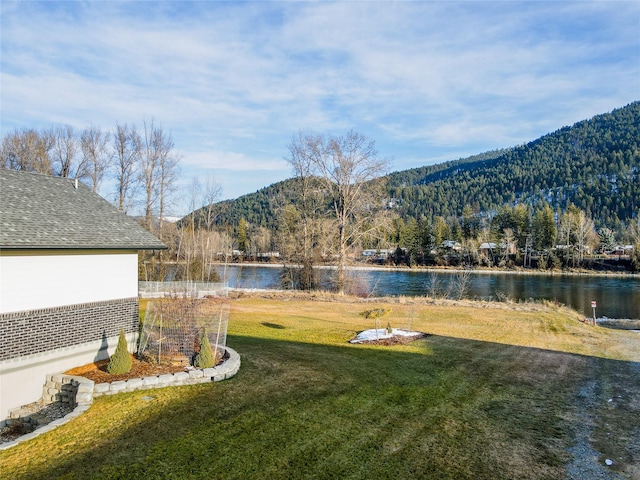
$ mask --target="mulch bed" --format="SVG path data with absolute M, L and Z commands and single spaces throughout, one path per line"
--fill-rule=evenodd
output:
M 108 360 L 101 361 L 74 368 L 65 372 L 65 374 L 81 376 L 89 379 L 97 383 L 108 383 L 116 381 L 153 376 L 175 373 L 185 371 L 185 367 L 180 365 L 162 364 L 155 364 L 140 360 L 133 356 L 132 357 L 133 364 L 132 368 L 128 373 L 115 375 L 111 374 L 106 371 Z
M 127 374 L 111 374 L 107 372 L 108 360 L 96 362 L 68 370 L 64 373 L 69 375 L 82 376 L 97 383 L 110 383 L 116 381 L 127 380 L 151 376 L 156 376 L 181 372 L 188 371 L 189 367 L 185 365 L 172 364 L 168 363 L 153 363 L 138 359 L 135 355 L 131 355 L 132 361 L 132 368 Z M 229 353 L 224 351 L 222 357 L 217 364 L 220 364 L 229 358 Z

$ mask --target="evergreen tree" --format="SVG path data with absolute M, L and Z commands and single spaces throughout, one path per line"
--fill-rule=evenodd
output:
M 533 223 L 534 249 L 541 251 L 551 248 L 554 243 L 556 235 L 556 230 L 554 214 L 549 205 L 545 205 L 542 209 L 536 211 L 532 223 Z
M 215 366 L 215 357 L 206 333 L 206 329 L 203 329 L 203 333 L 200 346 L 200 350 L 196 356 L 194 360 L 194 366 L 197 368 L 209 368 Z
M 239 221 L 238 228 L 237 236 L 238 242 L 238 248 L 242 253 L 246 252 L 248 248 L 247 241 L 247 235 L 246 222 L 243 216 Z
M 600 240 L 600 249 L 605 252 L 610 252 L 615 249 L 616 245 L 615 237 L 613 231 L 607 227 L 603 227 L 598 230 L 598 236 Z
M 110 358 L 107 368 L 107 372 L 111 374 L 123 374 L 127 373 L 131 370 L 133 362 L 128 350 L 125 334 L 123 328 L 120 331 L 118 344 L 114 353 Z

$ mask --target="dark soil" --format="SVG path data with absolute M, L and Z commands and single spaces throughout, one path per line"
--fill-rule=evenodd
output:
M 151 376 L 174 373 L 185 371 L 185 367 L 181 365 L 163 364 L 152 363 L 140 360 L 132 356 L 133 367 L 127 374 L 111 374 L 106 371 L 108 360 L 101 361 L 74 368 L 65 372 L 65 374 L 81 376 L 89 379 L 97 383 L 108 383 L 121 380 L 126 380 Z

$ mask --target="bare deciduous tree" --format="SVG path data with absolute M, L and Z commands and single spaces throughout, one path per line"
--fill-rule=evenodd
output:
M 109 133 L 103 133 L 99 127 L 91 125 L 82 131 L 80 139 L 82 155 L 86 170 L 86 175 L 94 192 L 97 192 L 108 168 L 109 164 L 109 156 L 107 146 L 109 139 Z
M 169 136 L 170 149 L 165 149 L 164 153 L 160 156 L 158 183 L 158 206 L 159 228 L 162 228 L 167 207 L 172 204 L 176 190 L 176 182 L 179 172 L 179 164 L 180 158 L 173 150 L 173 143 Z
M 345 287 L 345 274 L 348 247 L 353 244 L 365 233 L 380 226 L 375 217 L 380 213 L 383 196 L 380 191 L 381 183 L 379 179 L 386 172 L 388 161 L 379 158 L 374 142 L 363 135 L 352 131 L 342 136 L 321 136 L 309 134 L 302 134 L 295 138 L 289 149 L 296 152 L 289 160 L 298 176 L 302 174 L 317 179 L 324 195 L 330 200 L 336 235 L 336 254 L 337 260 L 336 289 L 343 294 Z
M 4 168 L 31 172 L 50 175 L 52 174 L 52 168 L 50 154 L 52 143 L 51 135 L 47 132 L 41 133 L 34 129 L 22 128 L 24 129 L 16 129 L 11 133 L 3 137 L 1 150 L 2 162 Z
M 140 159 L 141 143 L 141 139 L 134 125 L 130 127 L 126 124 L 123 125 L 117 124 L 115 132 L 113 136 L 113 147 L 114 163 L 116 186 L 116 198 L 118 209 L 122 212 L 126 214 L 134 201 L 139 185 L 139 180 L 136 174 L 138 164 Z
M 50 133 L 52 140 L 52 150 L 51 148 L 53 173 L 58 176 L 68 178 L 82 178 L 86 175 L 84 158 L 78 159 L 79 144 L 78 139 L 72 126 L 68 125 L 61 125 L 51 129 Z
M 572 264 L 574 267 L 583 261 L 585 252 L 589 247 L 595 235 L 594 222 L 586 216 L 585 212 L 572 205 L 571 205 L 562 216 L 558 233 L 560 239 L 567 251 L 571 254 Z
M 322 148 L 322 138 L 312 134 L 305 134 L 300 132 L 293 138 L 288 147 L 289 151 L 289 156 L 286 160 L 291 164 L 296 180 L 290 193 L 295 202 L 295 206 L 284 200 L 278 209 L 280 213 L 280 237 L 281 251 L 285 265 L 285 270 L 289 270 L 288 278 L 292 276 L 293 270 L 299 268 L 297 282 L 299 287 L 305 290 L 313 289 L 316 285 L 314 267 L 320 232 L 320 220 L 321 214 L 327 203 L 324 198 L 324 189 L 315 172 L 313 159 L 318 157 Z M 293 262 L 296 266 L 286 267 L 286 261 Z
M 159 229 L 161 229 L 166 206 L 172 193 L 175 189 L 174 185 L 177 174 L 179 159 L 173 152 L 174 144 L 170 134 L 166 132 L 161 125 L 156 125 L 152 119 L 150 122 L 144 121 L 143 126 L 143 134 L 141 138 L 140 165 L 140 182 L 144 189 L 145 225 L 148 230 L 153 230 L 153 215 L 157 212 L 159 219 Z

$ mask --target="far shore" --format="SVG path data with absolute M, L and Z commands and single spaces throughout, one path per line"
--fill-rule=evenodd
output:
M 471 267 L 467 268 L 453 267 L 407 267 L 375 265 L 350 265 L 345 268 L 354 271 L 396 271 L 450 273 L 496 274 L 530 275 L 545 276 L 588 276 L 611 277 L 640 277 L 640 273 L 628 272 L 603 271 L 581 270 L 546 270 L 508 269 L 481 267 Z M 218 262 L 213 265 L 224 266 L 245 267 L 257 267 L 280 268 L 287 266 L 298 266 L 296 265 L 286 265 L 281 263 L 265 262 L 236 262 L 230 263 Z M 314 269 L 334 269 L 337 267 L 330 265 L 316 265 Z

